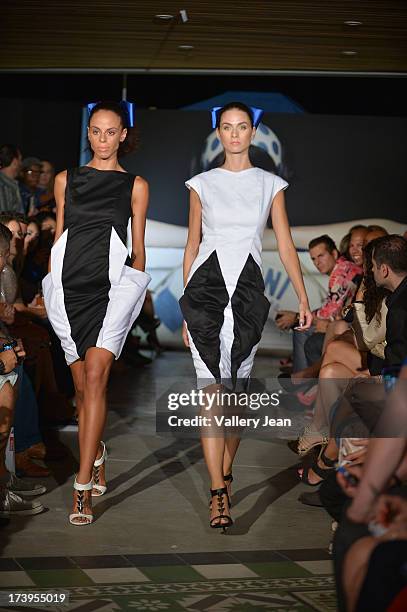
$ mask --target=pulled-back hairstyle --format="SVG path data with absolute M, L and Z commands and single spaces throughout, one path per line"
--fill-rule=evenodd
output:
M 101 101 L 96 104 L 89 113 L 88 123 L 88 127 L 92 118 L 95 113 L 102 110 L 114 112 L 119 117 L 122 127 L 127 129 L 127 134 L 125 140 L 119 144 L 118 157 L 125 155 L 135 150 L 138 143 L 135 128 L 130 127 L 130 123 L 128 113 L 124 105 L 114 101 Z
M 253 118 L 253 113 L 251 109 L 245 104 L 241 102 L 231 102 L 224 105 L 217 113 L 217 118 L 216 127 L 219 128 L 222 115 L 229 110 L 236 109 L 240 110 L 244 112 L 248 115 L 251 126 L 253 127 L 254 123 Z

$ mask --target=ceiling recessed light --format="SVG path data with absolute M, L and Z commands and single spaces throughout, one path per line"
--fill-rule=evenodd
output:
M 351 27 L 356 27 L 362 25 L 362 23 L 361 21 L 353 20 L 346 20 L 348 21 L 344 21 L 344 24 Z
M 174 17 L 173 15 L 169 14 L 158 14 L 154 16 L 155 19 L 163 21 L 169 21 L 173 19 Z
M 341 53 L 342 55 L 349 56 L 353 56 L 357 55 L 358 52 L 354 50 L 342 50 Z
M 194 49 L 194 46 L 192 45 L 185 44 L 181 45 L 178 45 L 178 49 L 182 51 L 188 51 Z

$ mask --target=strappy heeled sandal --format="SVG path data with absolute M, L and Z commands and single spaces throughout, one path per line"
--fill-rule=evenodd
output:
M 83 512 L 85 505 L 85 497 L 84 492 L 92 490 L 93 483 L 92 479 L 88 484 L 82 484 L 78 483 L 75 476 L 74 485 L 74 489 L 76 493 L 76 498 L 77 512 L 71 513 L 69 516 L 69 522 L 73 525 L 81 526 L 91 524 L 93 521 L 93 514 L 87 514 Z M 78 521 L 74 519 L 86 519 Z
M 225 483 L 229 483 L 232 484 L 233 480 L 233 476 L 231 471 L 230 473 L 224 476 L 223 478 Z M 229 510 L 232 506 L 231 501 L 231 496 L 228 488 L 228 492 Z M 212 505 L 212 498 L 209 503 L 209 506 L 211 509 Z
M 224 482 L 231 485 L 234 479 L 233 478 L 232 472 L 228 473 L 230 474 L 224 475 Z M 228 492 L 229 508 L 233 507 L 232 506 L 231 501 L 231 495 L 228 488 Z
M 211 496 L 212 498 L 216 497 L 217 505 L 219 514 L 210 520 L 210 528 L 221 528 L 225 534 L 227 528 L 233 525 L 233 521 L 230 515 L 225 515 L 225 506 L 223 496 L 226 495 L 229 505 L 229 498 L 227 490 L 227 487 L 216 489 L 210 489 Z
M 313 427 L 309 425 L 304 428 L 303 432 L 298 440 L 297 448 L 297 452 L 299 456 L 303 456 L 307 454 L 314 448 L 320 446 L 324 447 L 327 446 L 329 440 L 327 432 L 323 431 L 318 431 L 312 428 Z
M 105 443 L 102 440 L 100 443 L 103 447 L 103 451 L 101 457 L 95 460 L 93 468 L 92 477 L 92 481 L 93 485 L 92 490 L 92 496 L 96 497 L 104 495 L 107 489 L 107 485 L 102 485 L 99 483 L 100 475 L 100 467 L 105 464 L 107 457 L 107 452 Z

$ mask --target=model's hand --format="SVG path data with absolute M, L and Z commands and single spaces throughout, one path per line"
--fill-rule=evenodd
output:
M 183 321 L 182 336 L 184 343 L 186 347 L 189 347 L 189 340 L 187 332 L 187 326 L 185 321 Z
M 302 331 L 310 328 L 313 322 L 313 316 L 310 310 L 308 302 L 299 302 L 299 325 Z
M 278 311 L 275 319 L 275 323 L 278 328 L 283 330 L 291 328 L 297 321 L 297 313 L 291 311 L 283 310 Z

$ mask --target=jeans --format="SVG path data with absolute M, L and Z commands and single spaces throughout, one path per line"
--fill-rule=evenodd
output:
M 305 368 L 310 364 L 308 364 L 305 352 L 305 344 L 308 339 L 315 333 L 315 327 L 311 326 L 308 330 L 303 331 L 293 330 L 293 372 L 295 373 Z
M 14 413 L 14 427 L 15 453 L 21 452 L 42 441 L 42 439 L 39 428 L 39 414 L 37 401 L 32 386 L 31 382 L 22 365 L 18 365 L 16 369 L 18 373 L 18 393 Z

